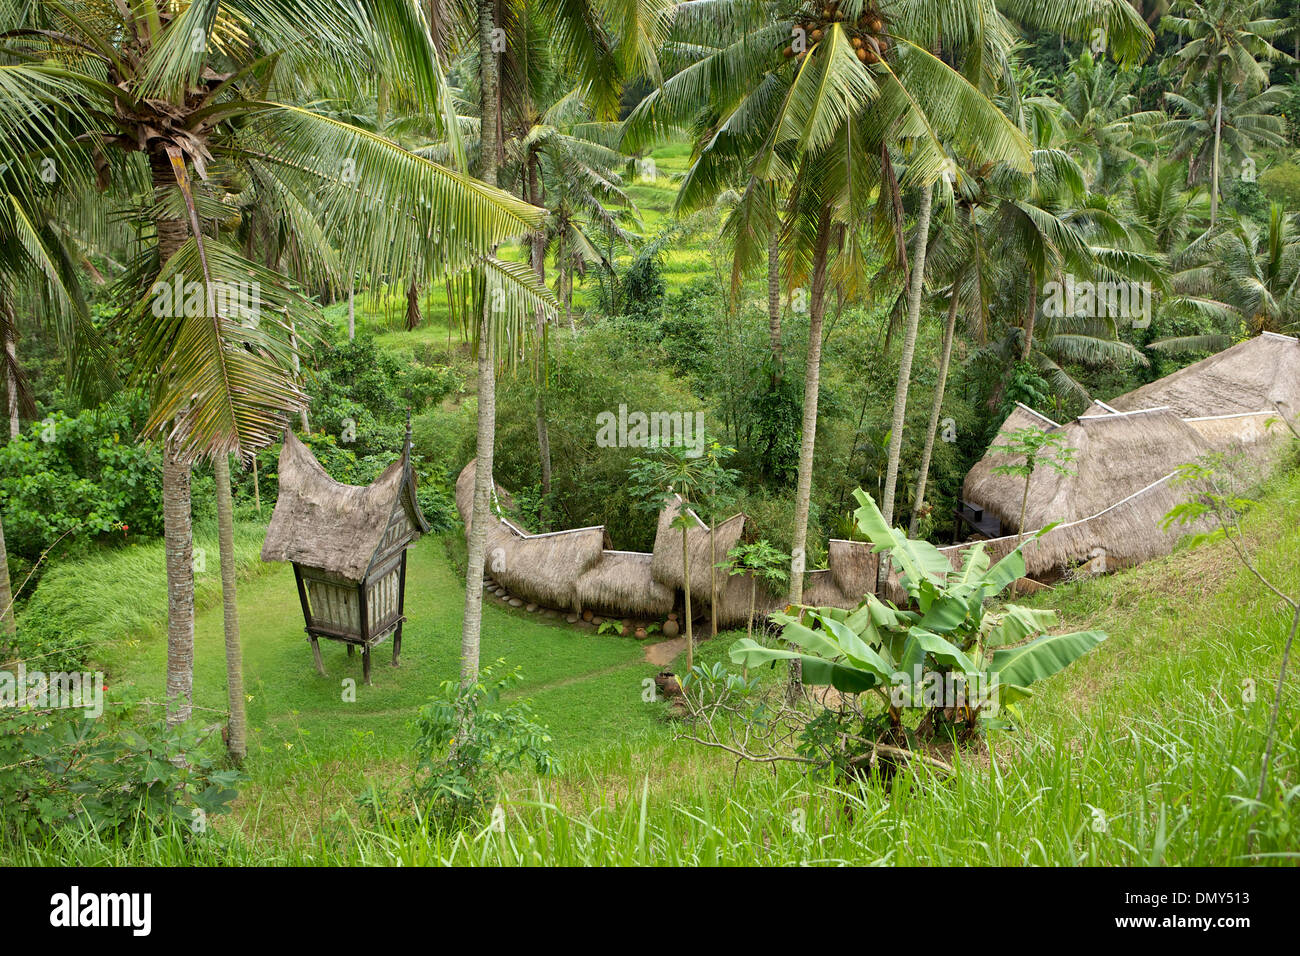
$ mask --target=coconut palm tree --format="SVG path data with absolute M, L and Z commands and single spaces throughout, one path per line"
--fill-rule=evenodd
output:
M 1054 118 L 1059 131 L 1058 144 L 1088 167 L 1088 187 L 1098 190 L 1110 190 L 1126 180 L 1130 171 L 1141 166 L 1154 150 L 1154 125 L 1165 117 L 1160 112 L 1140 110 L 1137 96 L 1132 93 L 1132 78 L 1095 58 L 1085 48 L 1063 80 Z
M 808 287 L 809 334 L 790 597 L 795 604 L 802 600 L 802 565 L 807 536 L 818 401 L 823 317 L 834 263 L 860 242 L 862 211 L 879 200 L 894 163 L 889 150 L 908 144 L 904 188 L 923 190 L 943 172 L 950 140 L 982 159 L 1028 166 L 1028 148 L 1023 136 L 963 74 L 929 52 L 941 32 L 954 49 L 1005 50 L 1011 32 L 990 3 L 883 3 L 877 7 L 853 0 L 801 8 L 741 1 L 678 6 L 668 51 L 680 69 L 637 107 L 628 120 L 624 147 L 638 149 L 677 130 L 692 130 L 695 155 L 676 202 L 679 213 L 702 207 L 725 189 L 746 190 L 754 181 L 788 187 L 781 219 L 782 264 L 787 288 Z
M 1189 190 L 1185 188 L 1186 172 L 1181 163 L 1160 161 L 1135 170 L 1129 185 L 1129 219 L 1132 231 L 1148 252 L 1168 256 L 1181 249 L 1197 223 L 1208 220 L 1208 200 L 1199 188 Z
M 458 170 L 418 157 L 385 138 L 292 102 L 305 78 L 333 75 L 355 82 L 378 71 L 395 79 L 395 89 L 437 115 L 448 99 L 420 6 L 403 0 L 377 0 L 366 5 L 309 0 L 195 0 L 186 6 L 154 0 L 130 4 L 1 1 L 9 28 L 0 37 L 5 53 L 33 64 L 0 91 L 0 110 L 32 144 L 58 152 L 69 177 L 91 195 L 96 182 L 141 225 L 147 242 L 117 291 L 124 310 L 123 331 L 137 362 L 137 378 L 152 389 L 153 408 L 144 433 L 164 443 L 164 529 L 169 587 L 168 720 L 187 720 L 192 680 L 193 609 L 189 469 L 195 459 L 233 453 L 244 457 L 278 438 L 286 418 L 306 404 L 294 376 L 289 312 L 305 315 L 306 301 L 285 275 L 248 259 L 213 227 L 228 215 L 227 196 L 239 194 L 255 176 L 277 181 L 302 218 L 353 251 L 361 272 L 405 274 L 414 260 L 447 274 L 472 270 L 501 295 L 502 319 L 516 322 L 545 296 L 522 270 L 490 255 L 496 243 L 534 227 L 540 213 Z M 220 305 L 216 292 L 250 283 L 258 290 L 255 314 Z M 196 309 L 163 306 L 161 289 L 201 289 Z
M 1166 70 L 1179 72 L 1184 91 L 1207 83 L 1212 93 L 1213 109 L 1208 119 L 1210 133 L 1209 166 L 1211 228 L 1217 225 L 1221 174 L 1221 145 L 1224 126 L 1225 101 L 1233 87 L 1248 95 L 1264 88 L 1268 82 L 1268 69 L 1261 62 L 1290 61 L 1290 57 L 1271 44 L 1284 28 L 1284 20 L 1267 17 L 1264 0 L 1182 0 L 1173 6 L 1173 13 L 1161 19 L 1161 27 L 1186 41 L 1165 64 Z M 1198 109 L 1188 115 L 1201 115 Z
M 1168 337 L 1150 344 L 1159 351 L 1216 350 L 1227 347 L 1243 325 L 1250 334 L 1265 331 L 1293 333 L 1300 327 L 1295 318 L 1300 306 L 1300 229 L 1293 214 L 1272 203 L 1267 224 L 1261 227 L 1248 220 L 1232 219 L 1222 231 L 1201 236 L 1172 258 L 1173 275 L 1169 281 L 1174 294 L 1163 307 L 1170 310 L 1186 309 L 1217 320 L 1223 331 L 1195 336 Z
M 1187 184 L 1209 184 L 1212 223 L 1217 223 L 1216 191 L 1224 165 L 1232 164 L 1240 170 L 1258 149 L 1285 149 L 1287 145 L 1285 120 L 1279 114 L 1284 107 L 1289 93 L 1285 87 L 1273 86 L 1252 95 L 1243 88 L 1235 85 L 1220 93 L 1211 79 L 1180 94 L 1170 90 L 1164 95 L 1173 115 L 1159 125 L 1160 136 L 1169 148 L 1168 159 L 1188 162 Z
M 478 172 L 483 181 L 496 186 L 502 158 L 503 89 L 527 83 L 527 66 L 507 70 L 502 84 L 502 65 L 519 61 L 527 47 L 527 30 L 518 30 L 530 11 L 547 24 L 556 61 L 588 82 L 590 95 L 600 115 L 610 115 L 616 108 L 623 78 L 642 74 L 658 78 L 657 51 L 664 37 L 663 0 L 637 0 L 632 4 L 555 0 L 476 0 L 473 22 L 467 24 L 461 3 L 441 3 L 431 21 L 448 24 L 448 46 L 454 44 L 456 36 L 472 36 L 477 52 L 480 127 Z M 462 681 L 467 684 L 476 677 L 478 669 L 486 524 L 493 485 L 492 471 L 495 424 L 495 397 L 494 342 L 511 341 L 489 312 L 485 298 L 476 338 L 478 353 L 476 453 L 475 483 L 466 567 L 467 583 L 461 659 Z

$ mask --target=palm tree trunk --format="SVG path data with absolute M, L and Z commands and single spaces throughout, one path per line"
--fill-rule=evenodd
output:
M 539 363 L 537 389 L 535 403 L 537 431 L 543 495 L 549 497 L 551 493 L 552 464 L 545 398 L 547 375 L 546 351 L 543 345 L 545 338 L 545 315 L 540 305 L 535 311 L 535 332 L 537 339 L 537 347 L 541 353 Z M 541 285 L 545 285 L 545 226 L 532 235 L 530 254 L 533 269 Z M 528 170 L 528 201 L 536 206 L 540 206 L 542 202 L 538 163 L 536 153 L 532 152 L 529 157 Z
M 13 606 L 14 602 L 3 529 L 3 522 L 0 520 L 0 631 L 11 639 L 16 633 L 15 613 Z M 5 645 L 0 642 L 0 651 L 4 651 Z
M 348 318 L 347 322 L 348 336 L 349 342 L 355 339 L 355 278 L 349 282 L 348 297 L 348 309 L 347 314 Z
M 288 324 L 290 335 L 290 343 L 292 354 L 292 364 L 295 380 L 301 381 L 301 366 L 296 333 L 296 323 L 291 320 Z M 300 413 L 301 424 L 304 434 L 310 434 L 308 411 L 308 405 L 304 403 Z
M 798 463 L 794 538 L 792 547 L 789 604 L 799 605 L 803 599 L 803 575 L 806 564 L 806 551 L 819 394 L 822 334 L 827 276 L 827 265 L 831 226 L 829 206 L 824 206 L 820 212 L 814 248 L 808 348 L 805 377 L 800 457 Z M 798 698 L 802 687 L 800 662 L 795 658 L 788 665 L 787 700 L 792 702 Z
M 716 518 L 710 528 L 710 553 L 711 557 L 710 578 L 711 602 L 710 608 L 711 612 L 711 636 L 717 637 L 718 632 L 718 621 L 717 606 L 718 598 L 716 548 Z
M 194 565 L 192 541 L 190 466 L 177 455 L 174 443 L 168 439 L 163 445 L 163 473 L 164 533 L 168 590 L 168 633 L 166 687 L 167 722 L 172 726 L 187 721 L 191 715 L 192 699 L 194 635 Z
M 1037 278 L 1031 274 L 1030 279 L 1029 297 L 1024 339 L 1020 357 L 1020 361 L 1027 361 L 1031 353 L 1036 324 L 1037 302 Z
M 798 470 L 789 600 L 791 604 L 802 604 L 803 582 L 811 492 L 813 459 L 815 446 L 824 314 L 828 255 L 831 227 L 829 206 L 820 211 L 814 249 L 808 349 L 805 377 L 801 446 Z
M 233 537 L 233 509 L 228 455 L 221 453 L 214 458 L 213 467 L 217 490 L 217 510 L 222 588 L 227 684 L 229 711 L 227 746 L 229 754 L 236 763 L 242 762 L 247 753 L 245 704 L 237 597 L 236 570 Z
M 493 458 L 495 431 L 495 376 L 492 327 L 489 297 L 485 296 L 481 311 L 478 350 L 476 460 L 474 495 L 468 544 L 465 604 L 462 630 L 461 685 L 466 688 L 478 678 L 482 614 L 483 575 L 486 553 L 486 535 L 493 485 Z M 489 185 L 495 186 L 497 177 L 497 115 L 499 110 L 497 57 L 492 48 L 495 0 L 477 0 L 480 61 L 480 113 L 481 117 L 480 178 Z
M 928 474 L 944 398 L 955 334 L 955 327 L 959 300 L 957 289 L 961 276 L 954 279 L 950 300 L 948 316 L 944 334 L 937 384 L 921 460 L 908 536 L 915 537 L 926 490 Z
M 190 465 L 180 458 L 172 440 L 163 440 L 162 486 L 168 603 L 166 693 L 167 722 L 172 726 L 189 720 L 192 707 L 194 617 L 194 581 Z M 160 268 L 168 262 L 187 239 L 190 226 L 182 219 L 160 217 L 155 220 Z M 171 190 L 175 188 L 176 176 L 166 152 L 154 151 L 149 157 L 152 186 L 160 206 L 164 208 Z
M 773 226 L 769 240 L 767 281 L 768 285 L 769 329 L 769 345 L 773 361 L 775 379 L 780 380 L 783 363 L 779 263 L 779 226 Z
M 13 307 L 6 300 L 5 333 L 4 344 L 6 356 L 6 377 L 9 423 L 9 434 L 10 440 L 16 439 L 22 430 L 19 412 L 18 385 L 15 370 L 17 363 Z
M 1223 107 L 1223 87 L 1222 68 L 1220 67 L 1216 85 L 1216 106 L 1214 124 L 1214 147 L 1212 173 L 1211 193 L 1210 228 L 1213 229 L 1217 223 L 1219 200 L 1219 193 L 1222 117 Z
M 917 232 L 911 269 L 908 302 L 908 322 L 902 347 L 893 413 L 882 513 L 887 523 L 892 525 L 907 403 L 919 324 L 932 203 L 932 186 L 926 186 L 921 192 L 917 218 Z
M 754 615 L 756 608 L 756 592 L 757 576 L 751 573 L 751 598 L 749 614 L 747 625 L 747 637 L 752 639 Z

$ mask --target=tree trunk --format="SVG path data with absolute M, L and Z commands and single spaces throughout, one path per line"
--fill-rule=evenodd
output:
M 710 577 L 711 603 L 710 607 L 711 613 L 711 636 L 716 637 L 719 632 L 718 625 L 717 603 L 718 599 L 716 548 L 716 518 L 710 528 L 710 554 L 711 558 Z
M 349 342 L 355 339 L 355 335 L 355 279 L 349 282 L 348 298 L 347 325 Z
M 552 464 L 546 408 L 545 393 L 547 381 L 547 353 L 544 347 L 545 335 L 545 317 L 544 312 L 540 306 L 535 311 L 535 332 L 540 353 L 535 409 L 543 495 L 549 497 L 551 493 Z M 530 256 L 532 267 L 541 285 L 545 285 L 545 226 L 531 236 Z M 528 167 L 528 202 L 539 207 L 542 201 L 537 155 L 530 152 Z
M 684 595 L 684 621 L 685 627 L 687 664 L 686 669 L 688 677 L 693 671 L 693 634 L 692 609 L 687 525 L 683 522 L 682 531 L 682 544 Z M 686 517 L 687 504 L 683 498 L 681 509 L 682 516 Z
M 227 683 L 229 714 L 227 745 L 229 754 L 236 763 L 241 763 L 247 754 L 245 703 L 239 621 L 237 603 L 236 569 L 233 536 L 233 507 L 231 491 L 231 481 L 228 456 L 224 453 L 216 456 L 212 462 L 217 489 L 217 510 L 222 588 Z
M 798 465 L 794 538 L 792 547 L 789 604 L 801 604 L 803 599 L 803 575 L 806 564 L 806 551 L 817 418 L 828 255 L 831 227 L 829 206 L 823 206 L 819 218 L 814 248 L 808 350 L 806 366 L 800 456 Z M 788 670 L 787 699 L 794 702 L 800 694 L 802 686 L 800 661 L 790 660 Z
M 1030 279 L 1029 297 L 1024 339 L 1020 357 L 1020 361 L 1027 361 L 1031 353 L 1036 324 L 1037 302 L 1037 278 L 1031 274 Z
M 166 692 L 167 722 L 175 726 L 190 719 L 192 703 L 194 622 L 194 560 L 192 543 L 190 466 L 177 456 L 174 444 L 168 439 L 163 446 L 163 472 L 164 534 L 168 591 L 168 630 Z
M 882 511 L 886 523 L 892 525 L 910 379 L 918 331 L 931 215 L 932 187 L 927 185 L 921 192 L 917 218 L 917 232 L 911 269 L 908 302 L 908 322 L 902 347 L 893 414 Z
M 168 601 L 166 696 L 167 722 L 174 726 L 190 719 L 192 706 L 194 617 L 194 570 L 190 479 L 191 465 L 180 459 L 171 439 L 162 442 L 163 460 L 162 486 Z M 190 234 L 186 220 L 161 217 L 155 220 L 160 270 L 174 256 Z M 176 174 L 165 151 L 154 151 L 149 156 L 151 181 L 159 208 L 166 208 L 176 187 Z
M 477 679 L 479 669 L 483 583 L 487 529 L 493 485 L 493 459 L 495 428 L 495 376 L 490 298 L 485 295 L 481 311 L 478 350 L 476 455 L 476 470 L 467 559 L 465 605 L 462 631 L 461 670 L 462 687 L 467 687 Z M 480 85 L 481 142 L 480 151 L 480 178 L 490 186 L 495 186 L 497 177 L 497 114 L 499 110 L 497 56 L 492 47 L 494 0 L 477 0 L 481 80 Z
M 783 359 L 780 292 L 779 257 L 779 227 L 774 225 L 769 240 L 767 281 L 768 285 L 769 331 L 769 345 L 774 365 L 774 379 L 779 381 L 782 375 Z
M 290 333 L 290 343 L 292 354 L 292 365 L 295 381 L 301 381 L 301 366 L 296 333 L 296 323 L 290 320 L 288 325 Z M 304 404 L 300 413 L 301 424 L 304 434 L 310 434 L 308 407 Z
M 754 617 L 756 609 L 756 592 L 757 576 L 751 573 L 751 598 L 749 616 L 747 626 L 747 637 L 752 639 Z
M 5 347 L 6 359 L 6 378 L 9 420 L 9 432 L 10 440 L 16 439 L 20 435 L 21 425 L 19 410 L 18 384 L 15 369 L 17 364 L 13 306 L 6 301 Z
M 820 213 L 814 250 L 808 349 L 805 378 L 801 445 L 798 469 L 794 536 L 793 540 L 789 603 L 801 604 L 803 595 L 803 582 L 811 492 L 813 460 L 815 445 L 824 313 L 827 276 L 827 264 L 831 227 L 829 207 L 823 207 Z
M 1212 164 L 1210 227 L 1212 230 L 1217 223 L 1219 196 L 1223 92 L 1222 68 L 1220 67 L 1216 85 L 1216 104 L 1214 124 L 1214 150 Z
M 921 510 L 924 503 L 929 468 L 942 409 L 954 340 L 956 320 L 959 302 L 957 287 L 961 278 L 960 274 L 954 281 L 950 301 L 947 322 L 945 329 L 935 394 L 920 465 L 908 537 L 916 537 Z
M 3 529 L 3 523 L 0 519 L 0 631 L 10 639 L 16 634 L 15 614 L 13 605 L 15 599 L 12 588 Z M 4 648 L 4 643 L 0 643 L 0 649 Z

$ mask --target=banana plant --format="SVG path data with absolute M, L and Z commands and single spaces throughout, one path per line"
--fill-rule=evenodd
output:
M 909 539 L 901 529 L 890 528 L 872 497 L 858 488 L 855 520 L 878 554 L 887 555 L 899 572 L 900 580 L 911 601 L 903 608 L 869 593 L 856 609 L 792 607 L 772 618 L 781 626 L 785 647 L 767 648 L 749 639 L 738 640 L 729 651 L 732 661 L 748 668 L 779 660 L 800 660 L 804 683 L 832 687 L 844 694 L 876 693 L 884 699 L 892 723 L 898 725 L 904 709 L 926 707 L 960 719 L 973 728 L 977 719 L 996 717 L 1002 709 L 1017 717 L 1016 702 L 1031 695 L 1030 685 L 1063 669 L 1106 638 L 1100 631 L 1049 634 L 1057 622 L 1055 611 L 989 602 L 1025 573 L 1022 544 L 994 564 L 982 541 L 967 549 L 961 567 L 954 569 L 945 556 L 930 542 Z M 979 689 L 978 702 L 965 692 L 961 701 L 934 702 L 929 693 L 937 686 L 954 685 Z

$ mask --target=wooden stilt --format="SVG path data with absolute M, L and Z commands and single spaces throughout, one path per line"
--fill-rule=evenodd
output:
M 309 637 L 316 669 L 321 676 L 326 676 L 326 672 L 324 668 L 319 646 L 318 639 L 313 634 Z
M 354 645 L 348 643 L 347 648 L 347 656 L 350 658 L 354 656 L 354 649 L 355 651 Z
M 363 650 L 363 666 L 364 682 L 366 686 L 371 686 L 371 649 L 369 645 L 366 645 Z
M 399 623 L 396 629 L 394 637 L 392 664 L 393 667 L 398 667 L 401 647 L 402 631 L 402 625 Z

